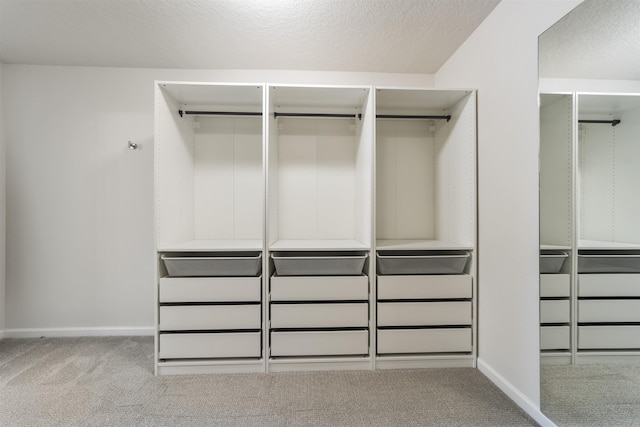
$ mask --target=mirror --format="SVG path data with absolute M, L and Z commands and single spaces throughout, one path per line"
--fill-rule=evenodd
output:
M 640 411 L 640 0 L 585 0 L 539 38 L 540 94 L 540 280 L 541 411 L 559 426 L 638 425 Z

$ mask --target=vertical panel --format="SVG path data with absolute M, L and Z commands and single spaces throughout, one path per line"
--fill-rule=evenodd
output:
M 614 157 L 615 168 L 614 173 L 614 199 L 613 204 L 614 219 L 613 240 L 623 242 L 640 242 L 640 201 L 640 108 L 624 112 L 620 115 L 621 123 L 613 128 L 614 146 L 615 150 Z
M 247 239 L 262 240 L 263 229 L 264 193 L 262 162 L 262 120 L 255 118 L 235 118 L 234 169 L 234 239 Z
M 397 235 L 397 165 L 396 147 L 392 136 L 397 122 L 385 121 L 378 121 L 377 125 L 376 148 L 376 233 L 378 239 L 395 239 Z

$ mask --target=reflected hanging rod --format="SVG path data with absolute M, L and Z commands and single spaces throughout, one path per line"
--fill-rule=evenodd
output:
M 621 123 L 621 120 L 617 119 L 613 119 L 615 120 L 578 120 L 578 123 L 597 124 L 611 124 L 612 127 L 617 125 Z
M 443 116 L 429 115 L 385 115 L 381 114 L 376 116 L 376 118 L 385 119 L 413 119 L 436 120 L 445 120 L 449 122 L 452 116 L 450 115 Z
M 181 118 L 184 115 L 205 115 L 236 116 L 262 116 L 262 112 L 241 112 L 219 111 L 193 111 L 185 110 L 187 111 L 179 110 L 177 111 Z
M 362 117 L 362 114 L 341 114 L 319 113 L 284 113 L 274 112 L 274 118 L 283 117 L 308 117 L 331 118 L 356 118 L 360 121 Z

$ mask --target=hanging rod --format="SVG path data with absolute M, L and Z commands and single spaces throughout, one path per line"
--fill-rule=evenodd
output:
M 185 110 L 187 111 L 179 110 L 177 111 L 181 118 L 184 115 L 210 115 L 233 116 L 262 116 L 262 112 L 240 112 L 218 111 L 193 111 Z
M 385 119 L 413 119 L 436 120 L 441 120 L 439 119 L 445 120 L 449 122 L 452 116 L 450 115 L 442 116 L 428 115 L 424 116 L 416 115 L 384 115 L 376 115 L 376 118 Z
M 621 120 L 615 119 L 613 120 L 578 120 L 578 123 L 582 123 L 601 124 L 611 124 L 611 126 L 615 126 L 621 123 Z
M 362 117 L 362 114 L 345 114 L 311 113 L 284 113 L 274 112 L 274 118 L 283 117 L 310 117 L 333 118 L 356 118 L 360 121 Z

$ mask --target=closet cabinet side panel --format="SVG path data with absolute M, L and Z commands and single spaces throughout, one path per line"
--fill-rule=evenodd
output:
M 279 213 L 279 168 L 278 145 L 278 120 L 273 117 L 273 105 L 270 104 L 266 121 L 267 130 L 266 153 L 267 158 L 265 163 L 267 180 L 266 190 L 267 212 L 266 218 L 267 222 L 266 238 L 269 246 L 273 244 L 278 239 L 279 233 L 278 221 Z
M 435 148 L 435 181 L 437 185 L 435 189 L 435 237 L 440 240 L 474 245 L 475 237 L 476 149 L 476 107 L 475 94 L 470 94 L 451 108 L 449 112 L 451 118 L 450 122 L 442 121 L 436 121 Z
M 359 241 L 367 245 L 371 244 L 372 225 L 373 217 L 372 213 L 373 205 L 373 181 L 374 159 L 373 150 L 374 136 L 373 138 L 375 116 L 374 118 L 373 97 L 368 96 L 362 111 L 362 120 L 356 121 L 356 127 L 359 140 L 357 145 L 355 171 L 356 175 L 355 190 L 355 240 Z
M 193 131 L 189 119 L 181 118 L 178 113 L 178 108 L 170 97 L 157 87 L 155 101 L 155 147 L 156 223 L 157 247 L 163 247 L 194 239 L 194 156 Z
M 572 196 L 573 192 L 572 181 L 572 128 L 572 97 L 568 95 L 555 102 L 540 108 L 540 239 L 543 244 L 562 245 L 567 246 L 572 244 Z

